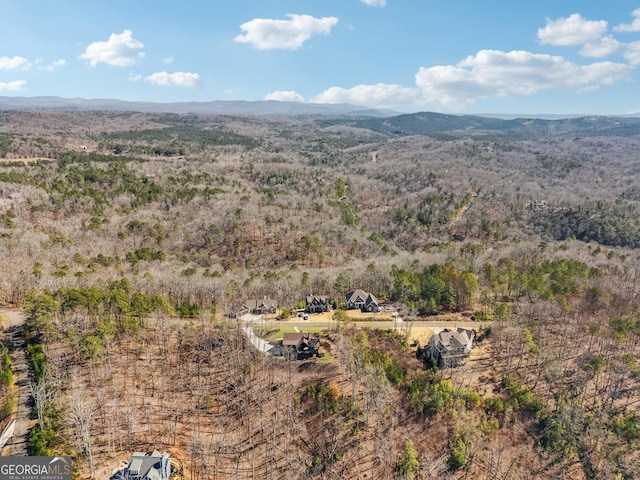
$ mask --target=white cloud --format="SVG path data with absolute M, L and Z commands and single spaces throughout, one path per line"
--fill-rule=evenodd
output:
M 482 50 L 474 56 L 470 56 L 454 66 L 439 66 L 428 68 L 421 67 L 416 76 L 416 83 L 421 90 L 424 99 L 430 103 L 435 102 L 444 107 L 457 109 L 465 107 L 480 99 L 488 98 L 530 95 L 542 90 L 557 89 L 571 89 L 581 92 L 598 88 L 601 85 L 609 85 L 628 77 L 633 68 L 625 64 L 609 62 L 601 62 L 583 66 L 571 62 L 561 57 L 522 51 L 505 52 L 492 50 Z
M 547 19 L 547 24 L 545 27 L 538 29 L 538 37 L 542 44 L 546 44 L 567 46 L 570 45 L 581 45 L 595 41 L 607 31 L 607 22 L 603 20 L 599 21 L 591 21 L 584 18 L 579 14 L 575 13 L 566 18 L 561 18 L 554 20 Z
M 386 4 L 386 0 L 361 0 L 361 2 L 369 6 L 376 7 L 384 7 Z
M 546 27 L 538 29 L 538 38 L 543 43 L 555 45 L 583 45 L 578 54 L 584 56 L 602 58 L 613 55 L 620 54 L 633 66 L 640 65 L 640 42 L 624 43 L 620 42 L 611 35 L 605 35 L 607 31 L 607 21 L 591 21 L 584 18 L 579 14 L 573 14 L 566 18 L 562 18 L 552 21 L 548 19 Z M 621 24 L 612 29 L 617 32 L 640 32 L 640 7 L 632 12 L 634 19 L 631 24 Z
M 640 7 L 632 12 L 634 19 L 631 24 L 621 24 L 613 28 L 613 30 L 619 32 L 640 32 Z
M 304 102 L 304 97 L 296 92 L 294 91 L 275 91 L 264 96 L 264 100 L 272 100 L 286 102 Z
M 612 36 L 608 35 L 589 42 L 583 46 L 579 53 L 583 56 L 601 58 L 619 53 L 624 49 L 624 45 L 619 42 L 614 38 Z
M 0 70 L 26 69 L 30 67 L 30 63 L 28 59 L 19 56 L 9 57 L 4 56 L 0 58 Z
M 625 45 L 625 49 L 623 53 L 624 58 L 632 65 L 640 65 L 640 41 L 636 41 Z
M 170 55 L 164 59 L 163 62 L 166 64 L 172 64 L 174 60 L 174 57 L 171 55 Z
M 26 84 L 26 81 L 22 80 L 15 80 L 17 81 L 5 82 L 0 82 L 0 91 L 21 91 Z
M 415 87 L 405 87 L 393 84 L 359 85 L 352 88 L 331 87 L 311 100 L 316 103 L 350 103 L 358 105 L 382 108 L 409 106 L 449 111 L 462 111 L 481 99 L 532 95 L 543 90 L 565 89 L 581 93 L 627 79 L 635 68 L 624 63 L 600 62 L 587 65 L 578 65 L 561 57 L 522 51 L 507 52 L 492 50 L 481 50 L 474 56 L 469 56 L 455 65 L 442 65 L 430 67 L 421 67 L 415 76 Z M 640 42 L 637 44 L 636 58 L 640 63 Z
M 332 17 L 315 18 L 309 15 L 288 14 L 288 20 L 260 19 L 254 19 L 239 26 L 244 33 L 235 37 L 234 41 L 241 43 L 248 43 L 261 50 L 275 49 L 296 50 L 301 48 L 306 41 L 310 39 L 312 35 L 318 33 L 327 35 L 338 22 L 338 18 Z
M 608 25 L 606 21 L 591 21 L 578 14 L 573 14 L 568 17 L 551 20 L 547 19 L 546 26 L 537 30 L 538 38 L 542 44 L 580 46 L 580 55 L 587 57 L 603 58 L 613 55 L 622 55 L 628 63 L 604 61 L 584 65 L 572 62 L 563 57 L 525 51 L 481 50 L 453 65 L 440 65 L 420 68 L 415 76 L 415 86 L 409 87 L 392 84 L 360 85 L 350 88 L 332 87 L 314 97 L 311 101 L 321 103 L 351 103 L 365 106 L 398 108 L 407 106 L 449 111 L 462 111 L 482 99 L 529 96 L 542 91 L 561 90 L 583 93 L 630 79 L 636 65 L 640 65 L 640 42 L 623 43 L 607 33 Z M 640 31 L 640 8 L 632 12 L 636 19 L 632 24 L 615 27 L 619 31 Z
M 144 56 L 144 52 L 141 51 L 144 47 L 143 43 L 133 38 L 131 30 L 125 30 L 120 34 L 111 34 L 107 42 L 99 41 L 90 44 L 79 58 L 87 60 L 90 65 L 94 67 L 99 63 L 104 63 L 114 66 L 128 66 L 133 65 Z
M 130 72 L 128 76 L 127 80 L 131 82 L 138 82 L 142 80 L 142 75 L 139 74 L 135 72 Z
M 68 62 L 65 60 L 61 59 L 53 62 L 47 65 L 43 65 L 39 67 L 42 70 L 51 72 L 59 69 L 63 67 L 68 66 Z
M 392 107 L 400 105 L 405 105 L 414 104 L 419 92 L 414 88 L 401 87 L 400 85 L 379 83 L 374 85 L 360 85 L 347 89 L 339 87 L 332 87 L 326 90 L 312 99 L 312 103 L 348 103 L 361 106 Z
M 196 73 L 180 72 L 170 73 L 162 71 L 164 72 L 157 72 L 145 77 L 143 80 L 157 86 L 165 86 L 189 88 L 198 87 L 201 82 L 200 75 Z

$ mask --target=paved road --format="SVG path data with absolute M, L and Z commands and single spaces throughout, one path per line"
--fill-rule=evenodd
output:
M 274 347 L 269 342 L 264 340 L 260 338 L 254 333 L 251 325 L 246 325 L 242 327 L 242 328 L 250 342 L 255 346 L 255 348 L 264 353 L 269 353 Z
M 463 328 L 472 329 L 491 326 L 491 322 L 455 321 L 424 321 L 404 322 L 384 321 L 374 322 L 359 321 L 355 322 L 351 322 L 349 326 L 376 328 L 391 329 L 396 329 L 401 330 L 416 327 L 449 328 L 455 328 L 459 327 Z M 297 327 L 302 329 L 307 326 L 326 328 L 333 328 L 337 327 L 337 322 L 327 322 L 325 321 L 315 322 L 311 319 L 308 321 L 279 321 L 269 322 L 269 324 L 277 324 L 283 326 Z
M 31 400 L 30 383 L 31 375 L 26 354 L 26 343 L 22 329 L 25 318 L 20 310 L 0 309 L 0 313 L 8 319 L 10 336 L 9 347 L 13 365 L 14 379 L 18 388 L 16 401 L 17 407 L 16 421 L 13 435 L 3 450 L 3 454 L 14 456 L 27 456 L 28 433 L 33 423 L 31 419 Z

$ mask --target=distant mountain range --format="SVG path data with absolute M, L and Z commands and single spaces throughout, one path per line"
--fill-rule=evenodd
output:
M 488 137 L 534 137 L 565 134 L 590 135 L 610 135 L 627 136 L 640 135 L 640 116 L 580 116 L 540 115 L 531 117 L 511 115 L 455 115 L 426 112 L 403 114 L 390 110 L 381 110 L 347 104 L 323 104 L 271 101 L 224 101 L 168 103 L 136 102 L 108 99 L 93 99 L 50 97 L 0 97 L 0 110 L 43 111 L 127 111 L 154 113 L 202 114 L 263 116 L 300 116 L 311 115 L 325 117 L 318 120 L 323 125 L 339 124 L 368 129 L 391 136 L 426 135 L 443 139 L 467 137 L 479 138 Z
M 346 115 L 354 117 L 386 117 L 399 114 L 391 110 L 381 110 L 347 104 L 323 104 L 271 101 L 224 101 L 167 103 L 137 102 L 109 99 L 64 98 L 51 96 L 31 97 L 14 97 L 0 96 L 0 110 L 46 110 L 69 111 L 130 111 L 156 113 L 240 115 L 279 116 L 320 115 Z
M 556 119 L 526 118 L 503 119 L 469 115 L 458 116 L 427 112 L 401 115 L 385 118 L 373 118 L 350 120 L 336 120 L 335 122 L 368 129 L 391 136 L 426 135 L 444 139 L 449 138 L 471 137 L 475 138 L 486 137 L 535 137 L 553 135 L 608 135 L 629 136 L 640 135 L 640 118 L 628 117 L 588 116 Z

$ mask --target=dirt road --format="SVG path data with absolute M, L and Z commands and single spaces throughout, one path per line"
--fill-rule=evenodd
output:
M 8 330 L 10 335 L 9 346 L 10 354 L 12 359 L 15 382 L 17 386 L 17 395 L 16 402 L 17 408 L 16 421 L 13 435 L 2 452 L 3 455 L 18 456 L 26 456 L 28 452 L 28 433 L 33 423 L 31 419 L 31 395 L 30 388 L 31 374 L 26 352 L 26 343 L 22 329 L 25 318 L 21 311 L 9 309 L 0 309 L 0 313 L 8 320 Z

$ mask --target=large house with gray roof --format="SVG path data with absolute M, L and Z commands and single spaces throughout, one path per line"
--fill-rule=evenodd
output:
M 232 305 L 230 311 L 229 316 L 239 318 L 244 315 L 249 314 L 259 315 L 270 314 L 275 314 L 277 310 L 278 305 L 276 300 L 265 298 L 261 299 L 248 299 L 236 304 Z
M 161 453 L 155 450 L 151 453 L 137 452 L 133 453 L 130 458 L 129 463 L 125 468 L 114 472 L 110 480 L 169 480 L 171 473 L 171 466 L 168 453 Z
M 318 333 L 297 332 L 286 332 L 283 336 L 282 347 L 283 345 L 283 355 L 289 360 L 293 360 L 302 359 L 315 356 L 319 356 L 320 336 Z
M 327 296 L 307 295 L 306 300 L 305 313 L 311 313 L 328 312 L 330 309 L 329 300 Z
M 470 354 L 475 336 L 474 330 L 459 328 L 452 330 L 445 328 L 443 331 L 433 336 L 430 341 L 431 353 L 432 357 L 437 359 L 438 365 L 442 368 L 451 368 L 460 365 Z
M 363 312 L 379 312 L 380 310 L 378 300 L 371 294 L 360 289 L 356 289 L 349 292 L 345 295 L 345 301 L 346 309 L 359 309 Z

